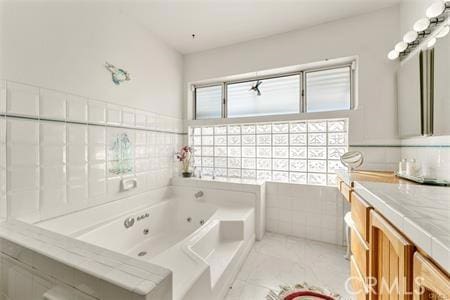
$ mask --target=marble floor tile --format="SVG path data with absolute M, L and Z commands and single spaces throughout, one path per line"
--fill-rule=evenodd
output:
M 290 285 L 303 282 L 324 288 L 339 294 L 346 299 L 351 299 L 345 288 L 345 283 L 349 275 L 349 262 L 344 259 L 345 248 L 339 246 L 298 238 L 278 234 L 266 233 L 263 240 L 256 242 L 243 265 L 227 295 L 225 300 L 264 300 L 270 289 L 277 290 L 280 285 Z

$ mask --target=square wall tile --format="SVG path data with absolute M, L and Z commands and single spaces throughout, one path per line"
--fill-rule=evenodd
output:
M 51 166 L 62 165 L 66 163 L 66 146 L 61 146 L 55 145 L 57 146 L 49 145 L 43 145 L 38 148 L 40 149 L 39 156 L 39 161 L 41 166 Z
M 89 126 L 88 129 L 88 133 L 89 139 L 88 137 L 89 144 L 105 144 L 106 142 L 106 128 L 102 126 Z
M 145 128 L 146 126 L 146 115 L 143 113 L 136 112 L 135 115 L 135 123 L 136 127 L 141 128 Z
M 100 124 L 105 124 L 106 120 L 106 107 L 105 103 L 99 101 L 89 100 L 88 103 L 88 121 L 89 123 Z
M 116 105 L 108 104 L 107 107 L 107 123 L 110 125 L 120 125 L 122 121 L 122 111 L 120 106 Z
M 93 164 L 89 163 L 88 166 L 88 178 L 89 182 L 93 182 L 104 181 L 106 178 L 106 163 L 104 162 L 102 163 L 95 163 Z
M 31 190 L 12 192 L 8 193 L 8 215 L 12 218 L 19 219 L 28 222 L 35 222 L 40 219 L 39 204 L 39 189 L 35 189 Z
M 7 169 L 7 192 L 14 191 L 19 191 L 29 189 L 35 189 L 39 188 L 39 167 L 32 167 L 17 166 Z
M 47 218 L 54 217 L 62 214 L 68 212 L 70 208 L 67 203 L 66 196 L 66 190 L 65 186 L 61 188 L 41 188 L 40 193 L 39 206 L 40 216 L 41 220 Z
M 46 189 L 58 189 L 66 185 L 66 166 L 62 165 L 61 166 L 43 167 L 40 168 L 40 187 Z
M 5 113 L 6 111 L 6 97 L 7 93 L 6 82 L 5 80 L 0 80 L 0 113 Z
M 87 164 L 82 164 L 84 165 L 68 165 L 67 168 L 67 181 L 68 185 L 73 186 L 87 186 L 88 174 L 88 168 Z
M 66 103 L 67 95 L 59 92 L 45 89 L 40 89 L 39 110 L 40 118 L 44 118 L 64 120 L 66 119 Z
M 10 144 L 22 143 L 25 144 L 35 144 L 35 145 L 39 144 L 39 127 L 38 122 L 31 120 L 11 119 L 7 119 L 7 143 Z
M 7 144 L 7 164 L 8 168 L 16 166 L 27 166 L 31 167 L 39 165 L 39 148 L 37 145 L 15 144 Z
M 87 144 L 88 140 L 88 127 L 87 125 L 71 124 L 67 124 L 67 143 L 70 144 L 84 145 Z
M 124 109 L 122 113 L 122 125 L 130 127 L 134 127 L 135 125 L 135 114 L 133 110 L 125 109 Z
M 67 120 L 76 122 L 85 123 L 87 122 L 87 101 L 85 98 L 77 96 L 72 95 L 68 95 L 67 100 Z
M 70 205 L 71 208 L 79 209 L 85 207 L 87 207 L 88 191 L 88 186 L 87 184 L 85 185 L 79 185 L 73 186 L 71 185 L 67 186 L 67 201 Z
M 66 141 L 66 127 L 65 123 L 57 122 L 50 122 L 40 121 L 39 131 L 40 139 L 40 145 L 65 145 Z
M 88 149 L 88 161 L 91 163 L 102 162 L 106 161 L 106 146 L 103 144 L 89 144 Z
M 106 182 L 105 178 L 100 180 L 89 180 L 88 185 L 88 200 L 90 205 L 93 204 L 102 203 L 106 201 Z
M 67 145 L 67 163 L 69 164 L 73 164 L 78 165 L 87 163 L 88 159 L 87 146 L 83 144 L 71 144 Z
M 16 83 L 11 82 L 7 82 L 7 113 L 15 115 L 32 116 L 39 117 L 39 89 L 35 87 L 27 85 Z

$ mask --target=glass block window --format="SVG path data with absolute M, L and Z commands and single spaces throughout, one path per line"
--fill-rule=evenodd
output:
M 249 179 L 258 179 L 272 181 L 322 185 L 334 185 L 336 181 L 335 169 L 344 168 L 339 159 L 348 148 L 348 119 L 331 119 L 329 120 L 298 121 L 207 126 L 189 128 L 189 142 L 194 154 L 193 162 L 195 167 L 200 170 L 203 176 L 227 177 Z

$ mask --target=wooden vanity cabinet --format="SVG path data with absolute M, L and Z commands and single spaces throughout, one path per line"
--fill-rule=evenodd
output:
M 413 281 L 414 289 L 414 300 L 439 300 L 450 299 L 450 278 L 446 275 L 428 259 L 423 256 L 417 251 L 414 255 L 413 269 L 414 283 Z
M 354 223 L 357 230 L 365 241 L 369 243 L 369 231 L 370 223 L 369 225 L 370 212 L 372 208 L 369 204 L 360 197 L 357 193 L 353 192 L 351 195 L 351 211 L 352 219 Z
M 370 239 L 369 250 L 370 264 L 369 271 L 372 283 L 369 284 L 371 291 L 371 299 L 412 299 L 413 283 L 413 258 L 414 246 L 387 221 L 379 214 L 374 210 L 370 210 Z

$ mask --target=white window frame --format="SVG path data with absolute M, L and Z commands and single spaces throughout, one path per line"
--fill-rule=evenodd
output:
M 355 82 L 356 60 L 352 60 L 348 62 L 329 65 L 321 67 L 311 68 L 306 68 L 293 72 L 276 73 L 274 74 L 263 76 L 258 76 L 248 77 L 236 80 L 220 81 L 211 82 L 206 84 L 193 84 L 192 86 L 193 112 L 192 119 L 201 121 L 204 120 L 237 119 L 241 117 L 228 118 L 228 106 L 227 87 L 231 84 L 276 78 L 298 75 L 300 79 L 299 108 L 298 114 L 309 113 L 306 111 L 307 107 L 306 86 L 306 78 L 305 74 L 313 72 L 335 69 L 345 67 L 350 67 L 350 106 L 349 110 L 353 110 L 355 107 L 355 94 L 356 90 L 355 86 Z M 213 86 L 222 86 L 221 118 L 197 119 L 196 90 L 198 88 L 210 87 Z M 258 118 L 270 116 L 282 116 L 284 115 L 275 115 L 253 116 L 249 118 Z M 347 110 L 334 110 L 337 111 L 349 111 Z M 333 112 L 331 111 L 323 111 L 326 112 Z

